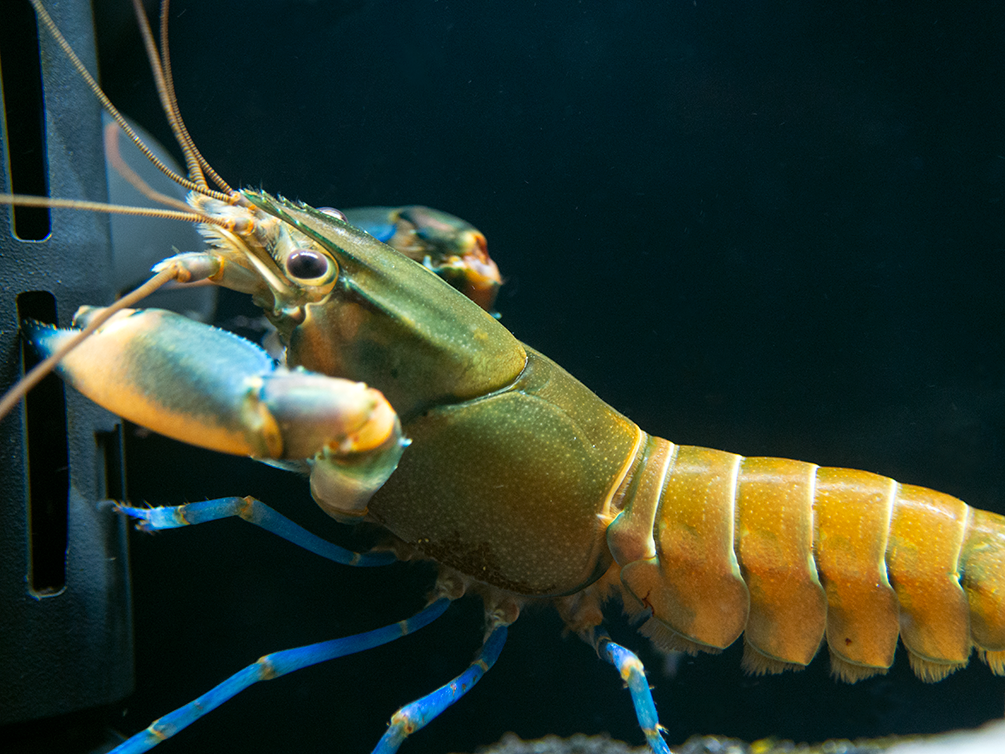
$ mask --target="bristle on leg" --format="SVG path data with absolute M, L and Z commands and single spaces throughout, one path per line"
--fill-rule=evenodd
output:
M 836 679 L 851 684 L 864 680 L 875 675 L 883 674 L 887 672 L 888 668 L 860 665 L 849 662 L 831 651 L 830 655 L 831 665 L 831 676 Z
M 958 670 L 966 666 L 967 662 L 959 663 L 945 663 L 935 662 L 914 653 L 908 650 L 909 661 L 912 669 L 918 678 L 927 683 L 934 683 L 942 680 L 949 675 Z
M 698 643 L 691 640 L 675 631 L 659 620 L 651 616 L 639 629 L 640 633 L 649 638 L 662 652 L 675 651 L 683 652 L 693 656 L 701 652 L 716 654 L 720 653 L 723 649 Z
M 1005 676 L 1005 651 L 994 651 L 978 649 L 978 654 L 981 660 L 986 663 L 994 674 L 1000 676 Z
M 800 671 L 805 669 L 804 665 L 796 663 L 787 662 L 763 653 L 744 638 L 744 652 L 742 660 L 742 667 L 748 673 L 756 676 L 782 673 L 789 670 L 794 671 Z

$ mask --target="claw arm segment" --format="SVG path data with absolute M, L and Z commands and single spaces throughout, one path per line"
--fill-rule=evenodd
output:
M 397 415 L 381 394 L 363 384 L 297 369 L 279 368 L 261 348 L 237 336 L 164 310 L 120 310 L 59 363 L 58 372 L 88 398 L 129 420 L 177 440 L 216 451 L 272 459 L 307 459 L 312 469 L 312 490 L 320 505 L 332 515 L 356 518 L 366 515 L 366 502 L 395 469 L 405 444 Z M 25 322 L 27 335 L 43 356 L 52 353 L 75 332 Z M 82 327 L 101 310 L 85 308 L 78 311 L 74 324 Z
M 401 708 L 392 716 L 390 725 L 371 754 L 394 754 L 408 736 L 424 727 L 470 690 L 495 663 L 505 643 L 507 636 L 507 626 L 499 625 L 490 633 L 475 659 L 465 671 L 435 691 Z
M 405 620 L 364 633 L 282 651 L 266 655 L 191 702 L 156 720 L 147 728 L 113 749 L 111 754 L 142 754 L 172 736 L 258 681 L 269 680 L 312 665 L 370 649 L 390 642 L 428 625 L 446 610 L 450 602 L 448 598 L 440 598 L 418 613 Z
M 398 561 L 392 552 L 357 553 L 330 543 L 306 530 L 265 504 L 251 497 L 229 497 L 183 505 L 151 508 L 142 508 L 126 505 L 116 505 L 116 509 L 139 521 L 138 528 L 145 531 L 156 531 L 203 523 L 230 517 L 239 517 L 313 553 L 332 561 L 345 565 L 363 567 L 387 565 Z
M 642 663 L 634 653 L 611 640 L 606 634 L 599 634 L 596 641 L 596 648 L 599 655 L 613 665 L 619 672 L 630 692 L 638 721 L 654 754 L 670 754 L 670 750 L 662 736 L 655 706 Z
M 349 222 L 412 259 L 419 262 L 487 311 L 491 312 L 502 280 L 497 265 L 488 255 L 486 237 L 469 223 L 453 215 L 423 206 L 413 205 L 398 208 L 380 207 L 368 207 L 345 210 L 344 215 Z

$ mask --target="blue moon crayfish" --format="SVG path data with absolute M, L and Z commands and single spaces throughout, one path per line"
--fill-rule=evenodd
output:
M 208 250 L 167 260 L 162 268 L 178 277 L 199 278 L 252 296 L 286 343 L 285 367 L 277 368 L 255 347 L 159 311 L 120 313 L 101 327 L 59 367 L 67 379 L 116 413 L 186 442 L 264 459 L 310 474 L 312 495 L 337 520 L 377 523 L 389 534 L 377 552 L 360 558 L 430 559 L 439 564 L 438 596 L 450 600 L 465 592 L 482 595 L 489 619 L 486 650 L 460 685 L 470 684 L 496 659 L 504 629 L 528 603 L 553 602 L 566 623 L 618 666 L 629 685 L 650 745 L 662 747 L 639 665 L 601 632 L 602 605 L 617 597 L 661 648 L 720 651 L 744 635 L 746 667 L 760 673 L 805 666 L 826 640 L 836 675 L 852 681 L 889 669 L 900 639 L 920 677 L 935 681 L 965 664 L 974 648 L 1000 674 L 1005 641 L 1001 592 L 1004 526 L 999 516 L 969 508 L 953 497 L 871 474 L 771 458 L 751 458 L 665 441 L 645 433 L 546 357 L 515 339 L 500 323 L 425 269 L 331 213 L 250 190 L 207 197 L 196 191 L 190 203 L 207 221 Z M 256 508 L 228 499 L 203 508 L 162 514 L 123 508 L 155 528 Z M 54 350 L 68 334 L 38 328 L 31 335 L 42 351 Z M 390 750 L 410 726 L 396 719 L 383 750 Z M 227 354 L 228 369 L 205 360 Z

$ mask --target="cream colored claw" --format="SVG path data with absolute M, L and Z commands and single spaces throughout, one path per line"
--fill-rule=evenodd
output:
M 260 347 L 230 333 L 161 309 L 126 310 L 116 314 L 60 362 L 58 373 L 83 394 L 109 410 L 147 428 L 186 443 L 218 451 L 268 460 L 305 460 L 310 469 L 312 494 L 327 513 L 341 519 L 356 519 L 365 515 L 367 501 L 393 472 L 406 445 L 396 413 L 380 392 L 361 383 L 277 365 Z M 77 332 L 28 322 L 25 327 L 29 338 L 44 357 Z M 74 326 L 83 327 L 103 310 L 85 307 L 77 313 Z

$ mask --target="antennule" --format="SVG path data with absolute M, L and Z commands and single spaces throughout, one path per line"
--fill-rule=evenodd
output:
M 100 102 L 102 106 L 143 153 L 150 162 L 173 181 L 187 188 L 226 202 L 233 192 L 225 193 L 209 189 L 204 179 L 202 185 L 173 171 L 157 158 L 136 133 L 100 87 L 60 31 L 53 20 L 39 0 L 30 0 L 37 17 L 57 42 L 77 71 Z

